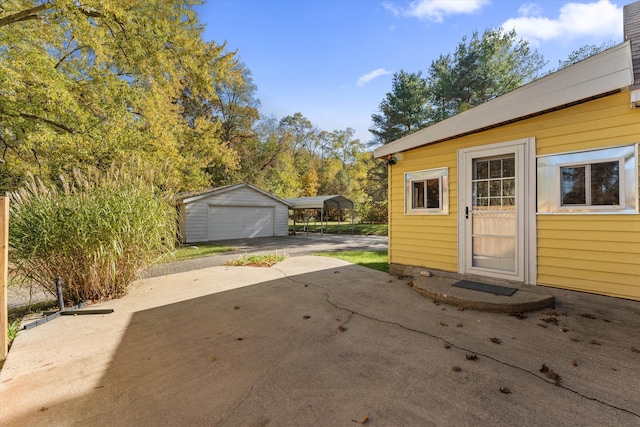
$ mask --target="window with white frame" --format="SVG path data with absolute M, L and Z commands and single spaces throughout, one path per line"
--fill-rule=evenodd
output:
M 637 143 L 629 146 L 608 148 L 588 151 L 542 156 L 537 159 L 538 185 L 538 213 L 638 213 L 638 170 L 637 166 L 638 152 Z
M 410 215 L 441 214 L 448 214 L 448 168 L 440 168 L 427 170 L 405 173 L 405 214 Z

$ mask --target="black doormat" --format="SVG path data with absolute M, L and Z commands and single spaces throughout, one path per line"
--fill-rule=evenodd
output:
M 516 288 L 512 288 L 482 283 L 465 280 L 461 280 L 453 284 L 452 286 L 457 287 L 485 292 L 490 293 L 497 295 L 510 296 L 514 294 L 517 290 Z

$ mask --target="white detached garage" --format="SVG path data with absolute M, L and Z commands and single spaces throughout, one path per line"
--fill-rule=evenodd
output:
M 288 215 L 289 203 L 248 183 L 242 183 L 218 188 L 195 194 L 183 195 L 178 205 L 181 214 L 180 225 L 180 234 L 184 243 L 189 243 L 218 240 L 278 236 L 288 236 Z

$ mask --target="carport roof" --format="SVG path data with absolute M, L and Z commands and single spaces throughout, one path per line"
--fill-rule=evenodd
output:
M 325 196 L 290 198 L 284 200 L 291 205 L 291 209 L 321 209 L 325 207 L 327 208 L 346 209 L 353 209 L 354 203 L 350 200 L 342 196 L 336 195 L 329 195 Z

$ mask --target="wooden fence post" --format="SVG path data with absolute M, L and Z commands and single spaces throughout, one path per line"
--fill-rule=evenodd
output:
M 8 274 L 8 242 L 9 220 L 9 199 L 6 197 L 0 197 L 0 335 L 0 360 L 6 359 L 8 351 L 8 307 L 7 296 Z

